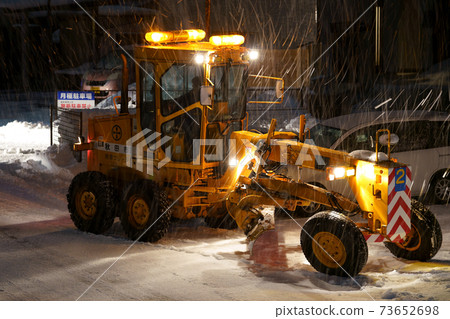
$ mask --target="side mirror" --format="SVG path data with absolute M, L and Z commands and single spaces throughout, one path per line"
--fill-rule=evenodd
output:
M 277 99 L 281 99 L 284 93 L 284 81 L 282 80 L 277 80 L 276 83 L 276 97 Z
M 393 133 L 391 133 L 390 136 L 390 142 L 389 140 L 389 136 L 388 134 L 384 134 L 379 137 L 379 143 L 384 146 L 388 146 L 390 143 L 391 147 L 392 145 L 396 145 L 399 141 L 399 136 Z
M 200 104 L 204 106 L 211 106 L 212 104 L 212 100 L 213 92 L 214 88 L 211 86 L 201 86 L 200 93 Z

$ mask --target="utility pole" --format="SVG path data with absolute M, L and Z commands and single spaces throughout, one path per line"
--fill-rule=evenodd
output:
M 210 14 L 211 4 L 211 0 L 205 0 L 205 28 L 206 38 L 208 39 L 210 35 Z
M 384 2 L 383 0 L 378 0 L 375 9 L 375 67 L 378 73 L 381 71 L 381 13 Z

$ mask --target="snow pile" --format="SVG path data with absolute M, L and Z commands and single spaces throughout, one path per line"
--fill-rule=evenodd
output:
M 14 121 L 0 127 L 0 154 L 14 154 L 23 153 L 21 154 L 33 153 L 37 150 L 44 150 L 49 146 L 50 138 L 50 132 L 49 127 L 44 125 L 41 123 L 34 123 Z
M 68 187 L 74 175 L 85 168 L 85 164 L 76 162 L 69 145 L 56 145 L 50 146 L 50 132 L 49 127 L 39 123 L 13 121 L 8 123 L 0 128 L 0 225 L 20 224 L 30 222 L 39 221 L 62 216 L 63 212 L 66 216 L 66 195 Z
M 69 145 L 56 145 L 50 146 L 50 128 L 40 123 L 35 123 L 14 121 L 8 123 L 4 126 L 0 126 L 0 174 L 4 177 L 7 175 L 25 178 L 33 179 L 39 176 L 46 180 L 45 184 L 50 184 L 59 178 L 67 179 L 71 179 L 74 172 L 80 170 L 79 165 L 73 156 Z

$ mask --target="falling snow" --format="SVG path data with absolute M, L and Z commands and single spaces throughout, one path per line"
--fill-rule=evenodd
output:
M 436 256 L 427 263 L 395 259 L 383 245 L 369 244 L 369 260 L 359 275 L 353 279 L 327 276 L 314 270 L 304 257 L 299 243 L 300 231 L 307 219 L 276 216 L 276 230 L 268 236 L 260 254 L 251 254 L 242 230 L 209 229 L 202 218 L 185 221 L 173 220 L 168 235 L 156 243 L 132 243 L 123 232 L 118 219 L 105 235 L 95 235 L 78 231 L 70 219 L 67 209 L 66 193 L 72 178 L 86 169 L 86 161 L 76 162 L 70 145 L 60 139 L 60 119 L 53 122 L 56 90 L 80 90 L 83 77 L 104 54 L 123 45 L 143 44 L 146 31 L 197 28 L 206 29 L 205 0 L 131 1 L 97 1 L 43 0 L 7 0 L 0 4 L 0 300 L 336 300 L 450 300 L 450 208 L 449 204 L 429 206 L 442 227 L 443 244 Z M 286 89 L 281 104 L 248 104 L 250 129 L 266 132 L 272 118 L 277 118 L 279 130 L 299 132 L 299 115 L 306 115 L 308 128 L 325 119 L 350 113 L 403 111 L 434 112 L 450 115 L 450 62 L 448 6 L 444 1 L 348 1 L 229 0 L 212 2 L 210 34 L 238 33 L 246 35 L 246 46 L 260 51 L 260 62 L 250 65 L 250 73 L 284 77 Z M 116 92 L 85 113 L 83 134 L 86 135 L 87 116 L 115 114 L 114 97 L 121 94 Z M 136 105 L 136 83 L 130 83 L 128 107 L 134 113 Z M 267 95 L 274 94 L 265 86 Z

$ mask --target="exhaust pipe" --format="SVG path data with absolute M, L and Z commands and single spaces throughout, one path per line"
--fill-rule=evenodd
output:
M 121 100 L 120 114 L 128 114 L 128 83 L 129 75 L 126 57 L 125 56 L 124 54 L 121 54 L 121 58 L 123 63 L 122 76 Z

